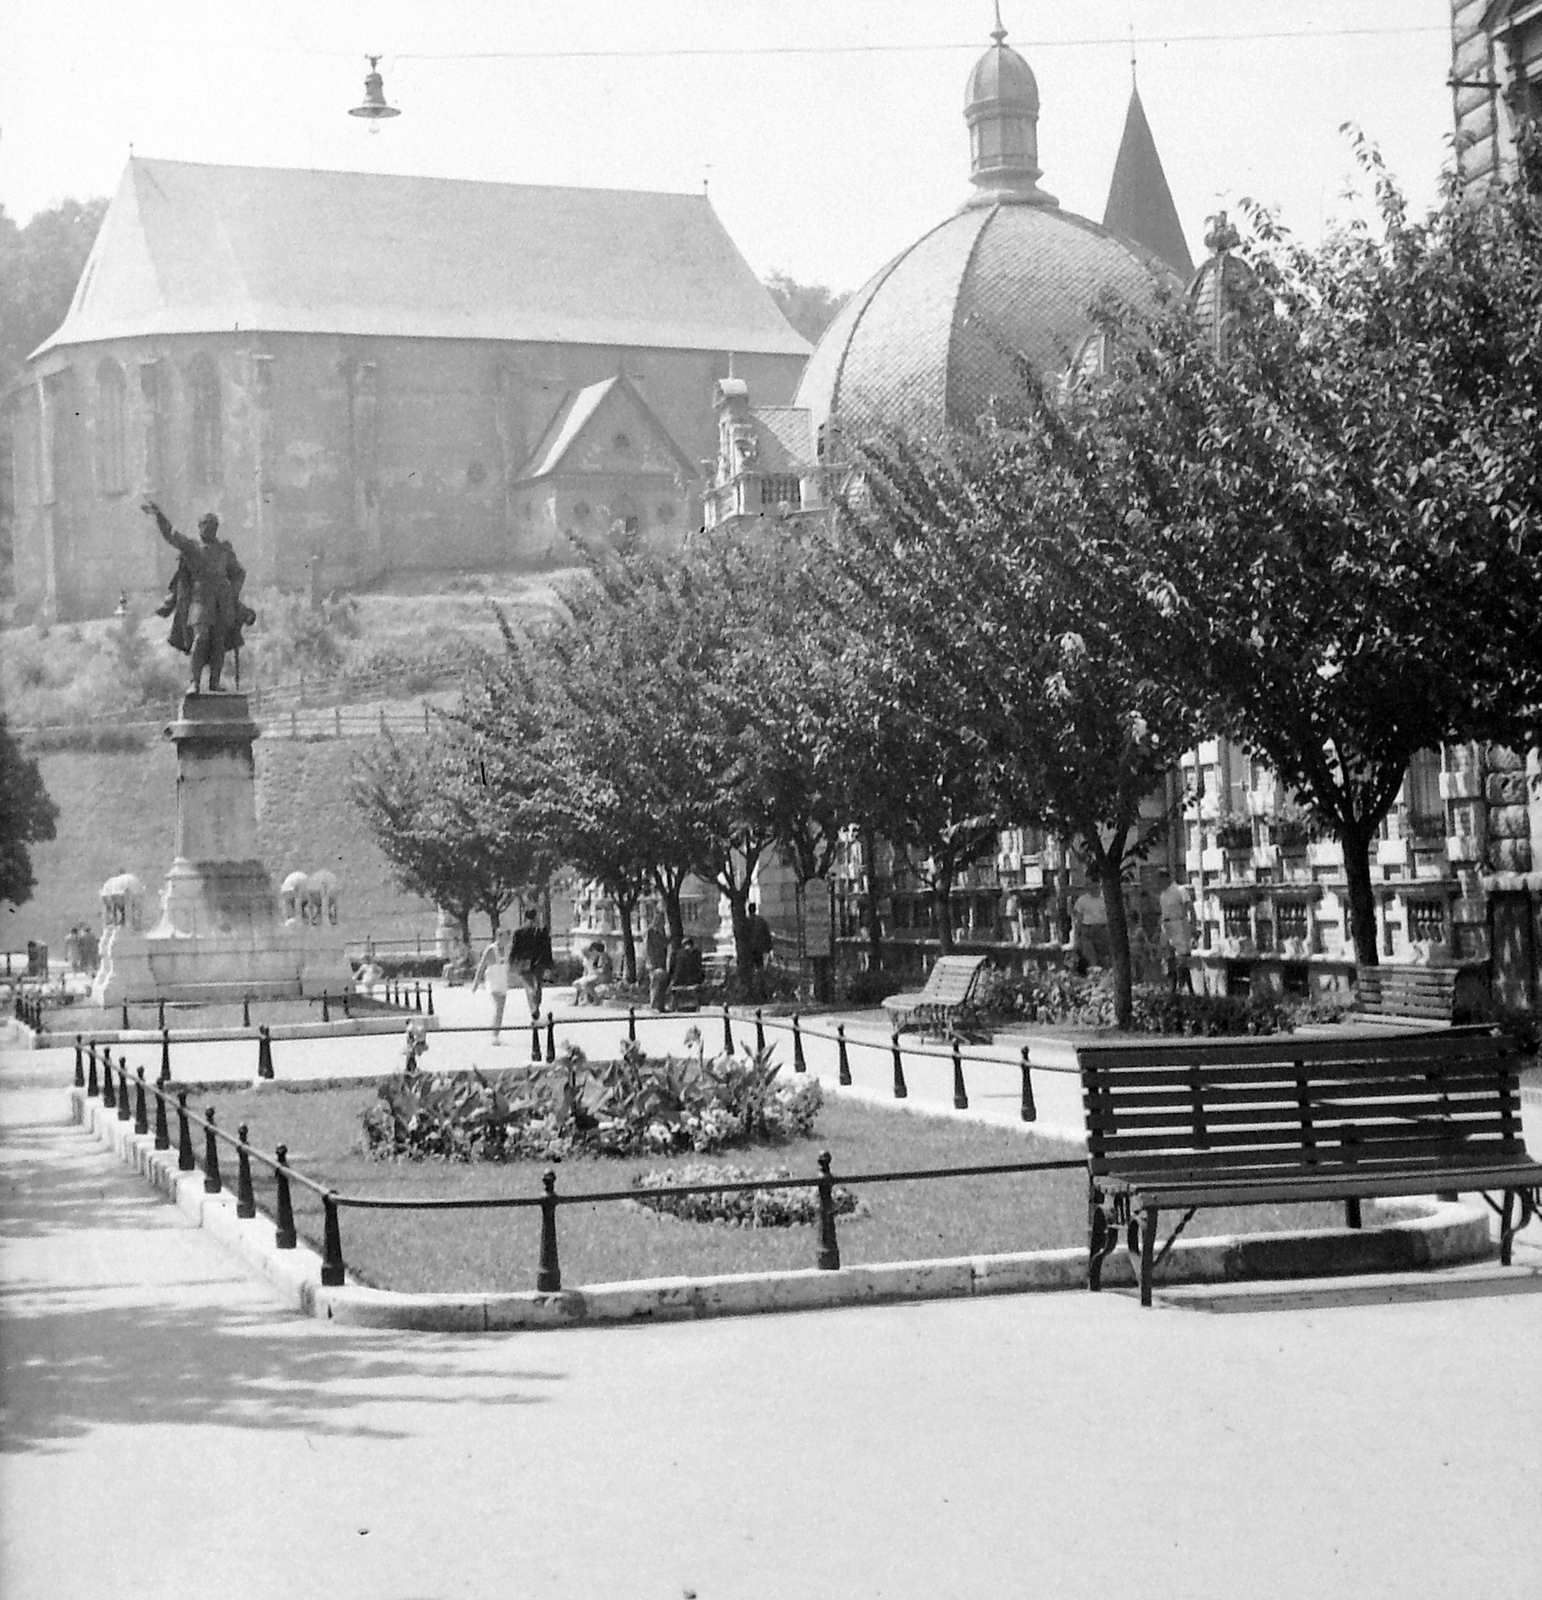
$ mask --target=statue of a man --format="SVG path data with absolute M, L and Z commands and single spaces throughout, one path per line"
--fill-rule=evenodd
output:
M 176 600 L 170 643 L 191 656 L 190 693 L 199 693 L 203 669 L 208 667 L 208 691 L 218 693 L 226 648 L 239 649 L 242 625 L 255 617 L 239 600 L 245 573 L 230 543 L 218 539 L 218 517 L 210 511 L 198 523 L 200 537 L 196 541 L 175 531 L 167 517 L 155 502 L 146 500 L 140 509 L 155 519 L 162 537 L 178 551 L 181 561 L 172 587 Z

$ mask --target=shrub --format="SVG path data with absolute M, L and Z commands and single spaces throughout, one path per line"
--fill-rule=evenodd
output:
M 556 1065 L 512 1069 L 489 1079 L 474 1068 L 470 1076 L 406 1072 L 387 1081 L 363 1118 L 366 1151 L 378 1157 L 469 1159 L 558 1159 L 571 1152 L 624 1156 L 692 1151 L 699 1153 L 756 1142 L 777 1142 L 811 1133 L 823 1098 L 817 1079 L 793 1086 L 776 1083 L 779 1070 L 768 1051 L 721 1057 L 649 1058 L 633 1043 L 617 1061 L 592 1064 L 572 1045 Z
M 816 1223 L 819 1217 L 818 1192 L 813 1186 L 757 1188 L 750 1190 L 672 1196 L 648 1194 L 651 1189 L 711 1183 L 723 1183 L 793 1177 L 789 1168 L 779 1167 L 759 1172 L 742 1167 L 701 1163 L 638 1174 L 632 1180 L 637 1205 L 687 1221 L 756 1228 L 801 1226 Z M 853 1215 L 862 1210 L 854 1192 L 838 1184 L 832 1187 L 833 1209 L 837 1215 Z
M 903 990 L 906 984 L 902 978 L 881 970 L 866 970 L 851 975 L 844 984 L 844 998 L 850 1005 L 868 1007 L 879 1005 L 885 999 Z
M 1137 986 L 1132 993 L 1132 1032 L 1166 1035 L 1211 1036 L 1226 1034 L 1262 1035 L 1291 1030 L 1293 1023 L 1290 1009 L 1264 996 L 1218 996 L 1170 992 L 1161 988 Z M 1110 1029 L 1116 1026 L 1112 973 L 1104 970 L 1081 976 L 1063 968 L 1013 978 L 1004 976 L 994 983 L 990 1009 L 993 1014 L 1029 1022 Z

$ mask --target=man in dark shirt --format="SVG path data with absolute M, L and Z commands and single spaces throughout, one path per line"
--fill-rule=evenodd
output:
M 526 914 L 524 923 L 514 934 L 510 954 L 510 968 L 520 976 L 524 984 L 531 1018 L 535 1021 L 539 1017 L 543 991 L 543 975 L 554 965 L 549 930 L 540 926 L 538 909 L 532 908 Z
M 699 988 L 705 982 L 705 975 L 703 958 L 692 936 L 686 935 L 674 956 L 671 966 L 671 988 Z

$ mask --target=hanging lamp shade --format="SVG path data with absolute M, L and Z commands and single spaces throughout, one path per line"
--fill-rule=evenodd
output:
M 369 56 L 370 70 L 365 79 L 365 97 L 363 102 L 349 111 L 348 115 L 368 120 L 376 126 L 382 120 L 400 115 L 399 109 L 391 106 L 385 100 L 383 89 L 383 79 L 377 69 L 379 56 Z

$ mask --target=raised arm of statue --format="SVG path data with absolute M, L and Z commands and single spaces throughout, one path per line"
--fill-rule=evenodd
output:
M 155 519 L 162 538 L 185 555 L 197 556 L 197 542 L 176 532 L 166 515 L 154 501 L 147 500 L 142 503 L 141 510 Z

